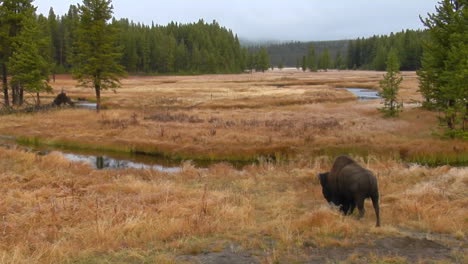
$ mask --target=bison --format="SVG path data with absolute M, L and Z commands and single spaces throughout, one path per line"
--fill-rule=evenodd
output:
M 322 173 L 318 174 L 324 197 L 328 202 L 340 207 L 340 209 L 344 215 L 352 214 L 356 206 L 359 208 L 359 218 L 363 217 L 365 212 L 364 205 L 364 200 L 367 198 L 371 198 L 376 216 L 376 227 L 380 226 L 379 197 L 378 184 L 375 175 L 370 171 L 362 167 L 348 156 L 343 155 L 336 158 L 330 172 Z

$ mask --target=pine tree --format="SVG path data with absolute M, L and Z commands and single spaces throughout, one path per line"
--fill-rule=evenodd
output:
M 284 62 L 282 60 L 278 65 L 278 69 L 281 70 L 283 70 L 284 66 Z
M 376 54 L 374 58 L 372 63 L 374 71 L 375 70 L 381 71 L 385 70 L 386 66 L 386 60 L 388 56 L 386 48 L 381 44 L 377 47 L 377 48 Z
M 305 56 L 303 56 L 302 63 L 302 70 L 304 73 L 307 69 L 307 57 Z
M 339 70 L 344 70 L 346 67 L 343 57 L 342 58 L 341 53 L 342 52 L 338 51 L 336 56 L 335 63 L 335 68 Z
M 347 69 L 354 69 L 354 68 L 356 64 L 354 56 L 354 51 L 355 47 L 353 39 L 348 42 L 347 55 L 347 60 L 346 58 L 347 65 Z
M 328 48 L 326 48 L 320 57 L 319 62 L 319 69 L 326 71 L 329 67 L 330 69 L 331 61 Z
M 403 78 L 399 76 L 400 68 L 396 51 L 391 50 L 388 56 L 387 63 L 387 72 L 384 76 L 384 81 L 383 79 L 380 83 L 381 90 L 380 94 L 384 100 L 384 107 L 379 109 L 385 116 L 389 117 L 393 117 L 398 116 L 399 112 L 401 112 L 403 105 L 397 101 L 398 92 Z
M 253 53 L 251 52 L 249 52 L 247 58 L 247 69 L 252 73 L 256 63 L 255 62 L 255 57 Z
M 262 47 L 257 55 L 257 71 L 261 71 L 264 72 L 269 69 L 270 65 L 270 60 L 268 52 L 265 47 Z
M 317 71 L 317 65 L 315 53 L 315 48 L 313 44 L 312 43 L 309 47 L 309 49 L 307 57 L 307 69 L 314 72 Z
M 2 69 L 2 80 L 4 96 L 4 102 L 5 106 L 9 107 L 8 78 L 9 72 L 8 67 L 8 63 L 14 51 L 14 44 L 18 35 L 20 34 L 23 29 L 25 20 L 34 16 L 35 8 L 32 4 L 32 0 L 5 0 L 0 2 L 0 46 L 2 47 L 0 56 L 0 60 Z M 22 104 L 23 98 L 23 89 L 16 84 L 11 86 L 12 94 L 12 100 L 13 104 L 18 105 Z
M 7 62 L 9 55 L 9 48 L 8 50 L 9 44 L 8 33 L 9 29 L 8 28 L 5 20 L 6 14 L 6 8 L 3 2 L 4 1 L 0 1 L 0 63 L 2 79 L 2 86 L 4 101 L 4 106 L 9 107 L 8 79 L 8 73 Z
M 58 25 L 57 18 L 52 7 L 51 7 L 49 11 L 48 20 L 47 18 L 48 24 L 48 28 L 49 26 L 48 32 L 50 35 L 50 39 L 51 41 L 49 47 L 49 51 L 51 60 L 51 69 L 53 77 L 54 82 L 55 80 L 55 75 L 57 71 L 57 62 L 60 55 L 59 50 L 60 52 L 59 26 L 58 28 Z
M 79 5 L 79 10 L 81 18 L 78 30 L 78 38 L 76 44 L 76 54 L 74 60 L 74 77 L 78 80 L 80 85 L 86 87 L 92 87 L 95 89 L 97 106 L 97 111 L 100 112 L 101 94 L 101 90 L 110 88 L 114 89 L 119 87 L 120 83 L 119 79 L 125 75 L 124 69 L 118 62 L 121 55 L 115 43 L 117 39 L 116 30 L 114 26 L 107 22 L 112 18 L 113 8 L 110 0 L 84 0 L 83 5 Z
M 11 84 L 31 93 L 36 94 L 36 104 L 40 105 L 40 100 L 39 93 L 52 90 L 48 83 L 49 79 L 48 77 L 50 70 L 50 64 L 46 58 L 41 54 L 40 49 L 41 42 L 48 42 L 47 39 L 41 38 L 37 23 L 31 16 L 23 21 L 24 28 L 16 39 L 14 46 L 14 51 L 8 64 L 12 76 L 11 80 Z
M 180 44 L 177 46 L 175 63 L 176 71 L 178 72 L 187 70 L 188 62 L 188 54 L 184 41 L 182 40 Z
M 457 129 L 457 124 L 462 123 L 462 129 L 468 132 L 468 63 L 466 58 L 468 57 L 468 12 L 467 7 L 468 1 L 464 0 L 443 0 L 436 8 L 436 14 L 429 14 L 429 18 L 421 19 L 424 25 L 428 28 L 429 40 L 424 43 L 424 53 L 422 63 L 422 68 L 418 73 L 420 80 L 420 90 L 426 101 L 424 105 L 429 108 L 437 109 L 446 115 L 440 119 L 445 122 L 448 128 L 453 131 Z

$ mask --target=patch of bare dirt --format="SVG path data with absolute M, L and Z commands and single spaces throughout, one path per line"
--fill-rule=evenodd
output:
M 387 257 L 402 258 L 411 263 L 419 262 L 426 263 L 430 263 L 433 261 L 447 261 L 450 263 L 462 263 L 463 260 L 458 260 L 454 257 L 454 253 L 467 254 L 466 245 L 462 245 L 458 248 L 450 248 L 437 242 L 432 240 L 407 237 L 386 237 L 374 241 L 372 245 L 359 245 L 355 247 L 336 247 L 314 248 L 309 249 L 309 258 L 303 263 L 325 263 L 350 260 L 354 263 L 368 263 L 368 256 Z M 306 243 L 305 246 L 311 246 Z
M 438 241 L 430 240 L 426 238 L 415 238 L 407 236 L 405 237 L 388 237 L 378 239 L 368 244 L 363 243 L 350 247 L 317 247 L 313 242 L 304 242 L 304 251 L 295 257 L 290 255 L 277 259 L 277 263 L 300 263 L 315 264 L 344 262 L 345 263 L 367 263 L 385 259 L 395 261 L 399 263 L 432 263 L 441 261 L 449 263 L 464 263 L 463 255 L 468 254 L 466 241 L 461 241 L 456 245 L 446 246 Z M 269 254 L 266 252 L 254 252 L 246 250 L 241 247 L 234 244 L 231 244 L 219 252 L 209 252 L 209 251 L 194 255 L 184 255 L 177 257 L 177 261 L 190 263 L 203 264 L 257 264 Z
M 219 252 L 205 252 L 200 254 L 194 255 L 185 255 L 177 257 L 177 261 L 192 263 L 201 264 L 260 264 L 259 260 L 252 255 L 248 252 L 237 246 L 232 244 Z

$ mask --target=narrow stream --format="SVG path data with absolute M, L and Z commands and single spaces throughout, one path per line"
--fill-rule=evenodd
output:
M 181 161 L 176 161 L 159 157 L 155 157 L 146 155 L 133 155 L 125 153 L 113 153 L 93 151 L 74 151 L 63 149 L 40 147 L 33 147 L 16 144 L 14 138 L 0 135 L 0 148 L 13 149 L 17 149 L 37 154 L 43 156 L 53 154 L 57 154 L 72 162 L 86 163 L 93 168 L 101 170 L 102 169 L 124 169 L 128 168 L 154 170 L 171 173 L 182 171 Z M 203 164 L 195 164 L 197 167 L 204 168 Z
M 75 104 L 75 105 L 77 108 L 93 110 L 96 110 L 97 104 L 95 103 L 93 103 L 85 101 L 80 101 L 76 103 Z
M 145 163 L 128 160 L 114 158 L 106 156 L 85 155 L 79 154 L 66 153 L 55 151 L 50 153 L 57 153 L 61 155 L 68 160 L 72 162 L 79 162 L 86 163 L 96 169 L 124 169 L 129 168 L 140 169 L 155 170 L 165 172 L 173 173 L 181 171 L 182 167 L 174 165 L 172 166 L 166 166 L 155 164 Z
M 18 144 L 14 137 L 0 135 L 0 148 L 13 148 L 35 153 L 38 155 L 45 155 L 56 154 L 60 155 L 71 162 L 78 162 L 85 163 L 96 169 L 114 169 L 116 170 L 129 168 L 140 169 L 153 170 L 171 173 L 181 172 L 183 160 L 176 160 L 164 157 L 139 154 L 121 153 L 104 151 L 82 150 L 72 150 L 67 148 L 40 146 L 35 146 Z M 193 160 L 192 163 L 196 168 L 207 168 L 214 164 L 220 163 L 223 161 L 205 161 Z M 226 163 L 231 164 L 234 168 L 241 169 L 245 166 L 256 162 L 254 161 L 231 161 Z
M 340 89 L 344 89 L 356 95 L 359 101 L 367 101 L 380 99 L 382 98 L 379 93 L 378 91 L 372 89 L 358 88 L 338 88 Z

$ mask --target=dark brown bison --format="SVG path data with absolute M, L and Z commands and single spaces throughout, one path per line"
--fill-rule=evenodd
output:
M 378 184 L 375 175 L 370 171 L 362 167 L 348 156 L 343 155 L 336 158 L 330 172 L 322 173 L 318 175 L 322 188 L 322 192 L 325 198 L 328 202 L 340 207 L 340 209 L 345 215 L 352 214 L 356 206 L 359 208 L 359 217 L 362 218 L 365 212 L 364 205 L 364 200 L 367 198 L 371 198 L 376 216 L 376 226 L 380 226 L 379 197 Z

